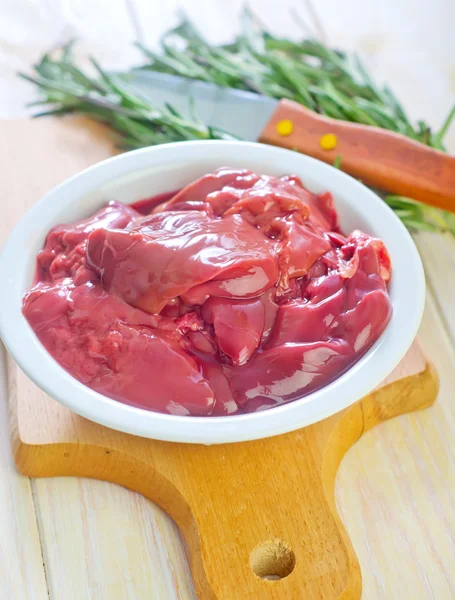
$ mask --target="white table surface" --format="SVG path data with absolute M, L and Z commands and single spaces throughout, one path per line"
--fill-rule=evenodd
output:
M 437 406 L 418 414 L 401 417 L 368 433 L 344 458 L 337 480 L 337 503 L 362 565 L 365 599 L 444 600 L 455 598 L 455 458 L 453 439 L 455 428 L 454 387 L 455 341 L 455 241 L 448 236 L 421 234 L 416 237 L 428 272 L 429 298 L 421 335 L 425 348 L 440 371 L 442 386 Z M 137 494 L 106 483 L 72 478 L 30 480 L 15 473 L 9 442 L 4 368 L 0 370 L 0 599 L 9 600 L 156 600 L 191 599 L 194 594 L 182 544 L 175 526 L 160 509 Z M 184 8 L 211 41 L 225 41 L 235 31 L 241 0 L 197 0 L 160 2 L 153 0 L 0 0 L 0 118 L 26 116 L 25 103 L 35 98 L 34 88 L 16 77 L 17 70 L 27 70 L 43 51 L 75 36 L 81 40 L 76 49 L 81 59 L 90 51 L 108 68 L 122 68 L 141 60 L 131 43 L 138 38 L 153 47 L 162 31 L 176 22 L 176 8 Z M 426 118 L 434 127 L 440 124 L 455 100 L 455 0 L 362 0 L 314 0 L 327 40 L 343 49 L 358 51 L 380 81 L 387 80 L 404 104 L 412 118 Z M 310 22 L 307 0 L 252 0 L 249 5 L 276 34 L 298 35 L 300 30 L 288 9 L 295 8 Z M 446 138 L 450 149 L 455 150 L 455 126 Z M 368 513 L 373 504 L 376 514 Z

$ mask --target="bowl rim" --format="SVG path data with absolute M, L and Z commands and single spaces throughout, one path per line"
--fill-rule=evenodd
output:
M 399 275 L 408 281 L 403 286 L 405 298 L 399 303 L 400 310 L 397 316 L 395 306 L 392 318 L 382 336 L 357 363 L 332 383 L 304 397 L 268 410 L 248 414 L 218 417 L 200 417 L 169 415 L 130 406 L 104 396 L 80 383 L 61 367 L 43 347 L 15 303 L 14 294 L 0 293 L 0 334 L 7 348 L 21 369 L 43 390 L 58 401 L 80 415 L 107 427 L 143 437 L 174 442 L 213 444 L 246 441 L 282 434 L 312 424 L 346 408 L 372 391 L 387 377 L 405 355 L 416 336 L 422 317 L 425 299 L 425 282 L 422 262 L 410 234 L 398 218 L 374 192 L 345 173 L 313 158 L 280 148 L 249 142 L 212 140 L 181 142 L 150 147 L 115 156 L 99 163 L 66 180 L 49 192 L 23 216 L 10 235 L 0 254 L 0 278 L 6 289 L 14 287 L 19 263 L 25 266 L 31 258 L 29 252 L 22 252 L 27 233 L 40 222 L 40 214 L 51 219 L 57 204 L 63 200 L 66 205 L 100 188 L 104 184 L 153 166 L 155 160 L 163 165 L 181 160 L 203 160 L 205 153 L 232 151 L 255 155 L 257 160 L 264 159 L 266 171 L 272 157 L 287 157 L 290 162 L 300 161 L 328 180 L 327 187 L 335 196 L 340 188 L 361 213 L 365 208 L 360 203 L 367 204 L 370 219 L 383 223 L 397 240 L 406 264 Z M 400 323 L 403 314 L 407 318 Z

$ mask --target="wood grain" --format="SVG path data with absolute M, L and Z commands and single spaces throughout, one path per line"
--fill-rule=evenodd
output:
M 3 348 L 0 343 L 0 424 L 3 425 L 0 442 L 0 465 L 1 469 L 0 486 L 0 597 L 6 600 L 24 598 L 32 600 L 48 600 L 48 594 L 35 512 L 33 496 L 29 479 L 19 474 L 14 465 L 8 428 L 7 381 Z
M 223 600 L 296 597 L 304 589 L 307 598 L 360 598 L 360 574 L 357 559 L 336 513 L 334 497 L 334 484 L 337 468 L 344 453 L 363 433 L 378 423 L 403 412 L 429 405 L 436 396 L 437 385 L 434 373 L 415 346 L 399 368 L 379 389 L 351 409 L 304 430 L 267 440 L 215 447 L 189 446 L 144 440 L 109 430 L 78 417 L 46 396 L 10 364 L 13 447 L 16 461 L 21 472 L 34 477 L 73 475 L 104 479 L 137 491 L 154 501 L 173 517 L 183 532 L 189 545 L 194 578 L 199 597 Z M 78 170 L 112 149 L 101 128 L 80 128 L 81 123 L 43 121 L 32 125 L 41 149 L 46 147 L 53 178 L 61 161 L 66 169 Z M 275 539 L 283 540 L 274 550 L 282 551 L 283 561 L 272 560 L 261 548 L 253 566 L 260 575 L 284 575 L 294 556 L 296 561 L 293 571 L 278 583 L 257 578 L 250 565 L 251 552 L 260 544 Z M 91 541 L 95 525 L 82 510 L 81 526 L 74 532 L 73 545 L 81 547 L 89 563 L 96 562 L 96 545 Z M 20 211 L 33 201 L 31 178 L 14 176 L 11 171 L 7 180 L 17 201 L 15 210 Z M 45 497 L 37 504 L 40 525 L 48 531 L 53 529 L 52 511 L 45 503 L 53 500 Z M 104 593 L 126 594 L 129 586 L 120 587 L 114 577 L 108 587 L 104 586 Z M 87 568 L 80 563 L 75 565 L 69 585 L 74 585 Z M 55 561 L 58 550 L 47 545 L 44 554 L 51 563 Z M 176 592 L 180 587 L 168 579 L 162 589 Z M 55 594 L 65 583 L 53 578 L 51 590 Z M 6 152 L 11 156 L 18 136 L 4 136 L 12 140 Z M 92 566 L 90 572 L 95 573 L 91 588 L 96 591 L 97 569 Z M 40 169 L 37 181 L 40 186 L 46 170 Z M 119 568 L 115 558 L 105 568 Z M 65 162 L 66 153 L 76 162 Z M 86 502 L 83 493 L 75 502 Z M 5 135 L 13 125 L 6 123 Z
M 378 128 L 333 119 L 319 115 L 297 103 L 289 100 L 281 100 L 259 138 L 261 142 L 293 149 L 328 163 L 333 164 L 337 156 L 341 156 L 343 170 L 360 179 L 366 184 L 396 194 L 410 197 L 436 207 L 455 212 L 455 158 L 398 134 Z M 337 143 L 335 149 L 325 150 L 320 145 L 321 137 L 327 134 L 337 135 Z M 277 130 L 277 124 L 283 120 L 290 120 L 293 124 L 293 132 L 289 135 L 280 135 Z
M 32 477 L 72 475 L 104 479 L 137 491 L 154 501 L 173 517 L 188 542 L 196 589 L 200 599 L 241 600 L 297 598 L 300 592 L 313 599 L 359 599 L 361 592 L 360 571 L 356 557 L 336 513 L 334 499 L 334 481 L 339 463 L 346 450 L 367 430 L 379 423 L 404 412 L 428 406 L 434 401 L 437 391 L 437 381 L 431 368 L 418 355 L 414 365 L 408 361 L 407 377 L 395 378 L 350 409 L 303 430 L 265 440 L 220 446 L 181 445 L 141 439 L 104 428 L 75 415 L 49 398 L 20 373 L 15 374 L 15 392 L 12 399 L 13 417 L 13 447 L 16 463 L 20 471 Z M 258 545 L 276 539 L 283 540 L 292 550 L 297 562 L 290 575 L 278 582 L 264 581 L 255 575 L 249 563 L 250 552 Z M 283 565 L 273 559 L 266 563 L 263 575 L 281 575 Z
M 453 275 L 455 272 L 455 238 L 452 234 L 448 233 L 436 236 L 429 233 L 420 232 L 414 236 L 424 264 L 427 283 L 432 291 L 437 305 L 443 316 L 445 326 L 451 338 L 453 344 L 455 345 L 455 278 Z M 455 228 L 455 217 L 453 221 Z
M 175 524 L 159 507 L 140 495 L 113 484 L 102 481 L 71 477 L 34 479 L 36 507 L 42 537 L 45 541 L 45 559 L 51 598 L 66 600 L 159 600 L 195 600 L 192 580 L 181 537 Z M 22 600 L 20 596 L 12 597 Z
M 103 482 L 86 479 L 30 480 L 17 472 L 13 462 L 8 422 L 6 390 L 0 389 L 1 401 L 0 425 L 2 429 L 0 495 L 0 557 L 0 598 L 7 600 L 44 600 L 48 598 L 48 587 L 51 598 L 70 600 L 139 600 L 151 598 L 158 600 L 190 599 L 194 597 L 193 586 L 181 537 L 174 523 L 161 509 L 141 496 Z M 0 246 L 25 210 L 52 187 L 76 172 L 112 154 L 114 147 L 104 128 L 81 119 L 70 119 L 55 123 L 51 120 L 31 121 L 13 120 L 0 122 L 0 162 L 9 167 L 2 170 L 3 210 L 0 226 Z
M 442 386 L 437 401 L 430 409 L 403 416 L 370 430 L 348 452 L 341 464 L 337 479 L 337 505 L 360 561 L 363 577 L 363 598 L 367 600 L 416 599 L 452 600 L 455 596 L 455 450 L 453 439 L 455 429 L 454 374 L 455 352 L 436 309 L 434 299 L 430 292 L 419 338 L 437 366 Z
M 365 600 L 452 600 L 455 596 L 455 451 L 454 352 L 446 333 L 447 323 L 455 331 L 455 311 L 452 280 L 454 245 L 432 234 L 421 234 L 418 240 L 435 298 L 428 304 L 419 338 L 440 372 L 442 387 L 437 403 L 429 409 L 401 417 L 368 431 L 343 459 L 337 478 L 337 503 L 362 567 Z M 155 506 L 133 493 L 104 482 L 70 478 L 44 479 L 32 481 L 39 514 L 39 529 L 44 555 L 42 559 L 33 526 L 34 516 L 29 482 L 12 468 L 5 402 L 0 421 L 2 441 L 0 491 L 0 557 L 0 598 L 7 600 L 46 599 L 43 559 L 52 600 L 162 600 L 194 598 L 184 585 L 176 592 L 155 584 L 163 571 L 182 578 L 181 555 L 173 553 L 180 539 L 172 528 L 164 538 L 156 535 Z M 455 3 L 439 0 L 418 3 L 413 0 L 370 2 L 368 9 L 358 0 L 348 0 L 339 11 L 336 0 L 319 0 L 315 3 L 331 45 L 360 53 L 379 81 L 388 81 L 413 119 L 425 117 L 437 128 L 453 103 L 454 87 L 453 58 L 455 47 L 453 31 Z M 24 114 L 24 104 L 37 98 L 34 87 L 16 78 L 16 70 L 24 70 L 58 39 L 83 38 L 79 53 L 92 52 L 106 65 L 119 66 L 119 61 L 140 59 L 126 47 L 131 24 L 120 16 L 122 0 L 112 0 L 108 6 L 95 0 L 89 3 L 90 28 L 84 26 L 85 18 L 73 20 L 75 2 L 34 4 L 28 0 L 0 0 L 7 19 L 0 20 L 2 46 L 0 52 L 0 115 L 8 117 Z M 184 8 L 211 41 L 227 41 L 238 27 L 237 18 L 244 0 L 195 0 Z M 22 127 L 16 145 L 8 144 L 18 167 L 33 157 L 35 167 L 28 181 L 37 197 L 47 190 L 44 181 L 66 177 L 59 162 L 53 171 L 47 159 L 47 144 L 40 145 L 41 125 L 30 135 Z M 273 32 L 284 36 L 302 36 L 302 29 L 289 9 L 294 8 L 306 19 L 304 3 L 291 0 L 274 3 L 252 0 L 248 3 Z M 150 0 L 131 0 L 147 43 L 154 48 L 161 32 L 176 22 L 176 10 L 183 2 L 170 0 L 158 10 Z M 74 542 L 85 517 L 95 529 L 85 545 Z M 0 236 L 9 232 L 5 224 L 18 218 L 2 212 Z M 16 199 L 2 196 L 2 208 L 9 208 Z M 455 151 L 455 125 L 447 135 Z M 111 560 L 117 555 L 122 568 L 114 571 Z M 157 520 L 160 528 L 170 520 L 163 514 Z M 2 184 L 10 163 L 2 162 Z M 86 553 L 94 553 L 98 560 L 86 561 Z M 149 536 L 144 535 L 145 524 L 152 524 Z M 119 584 L 114 597 L 111 580 Z M 22 178 L 16 169 L 11 177 Z M 112 22 L 118 27 L 112 37 Z

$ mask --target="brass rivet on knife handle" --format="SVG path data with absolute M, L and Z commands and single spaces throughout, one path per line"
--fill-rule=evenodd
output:
M 338 139 L 336 135 L 332 133 L 328 133 L 326 134 L 325 134 L 321 137 L 319 142 L 322 149 L 328 151 L 333 150 L 337 147 Z
M 294 126 L 292 121 L 288 119 L 284 119 L 279 121 L 276 125 L 276 130 L 279 136 L 288 136 L 292 134 L 294 129 Z
M 329 133 L 337 138 L 336 153 L 342 157 L 343 170 L 360 179 L 365 183 L 392 193 L 407 196 L 433 206 L 455 212 L 455 158 L 396 133 L 377 128 L 333 119 L 319 115 L 290 100 L 281 100 L 261 135 L 258 141 L 295 150 L 333 164 L 333 153 L 321 147 L 321 138 Z M 277 132 L 277 124 L 285 120 L 290 120 L 293 124 L 293 133 L 284 137 Z

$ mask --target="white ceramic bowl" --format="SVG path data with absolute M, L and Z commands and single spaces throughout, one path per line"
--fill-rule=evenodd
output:
M 424 306 L 425 287 L 423 270 L 419 255 L 409 234 L 396 216 L 372 191 L 342 172 L 307 156 L 274 147 L 254 143 L 210 141 L 177 143 L 130 152 L 103 162 L 70 179 L 49 193 L 27 213 L 12 233 L 0 255 L 0 333 L 6 346 L 24 372 L 48 394 L 80 415 L 112 428 L 141 436 L 162 440 L 209 444 L 242 441 L 280 434 L 311 424 L 343 409 L 370 392 L 390 373 L 403 357 L 416 336 Z M 263 412 L 229 417 L 185 417 L 161 414 L 129 406 L 103 396 L 80 383 L 59 366 L 43 347 L 21 313 L 22 293 L 32 284 L 36 254 L 43 244 L 46 234 L 52 226 L 89 216 L 110 199 L 127 203 L 179 188 L 205 173 L 225 165 L 249 168 L 260 173 L 278 175 L 294 173 L 301 177 L 305 185 L 313 192 L 332 191 L 346 233 L 357 227 L 385 241 L 392 260 L 393 274 L 389 290 L 394 313 L 385 332 L 357 364 L 331 384 L 301 399 Z

